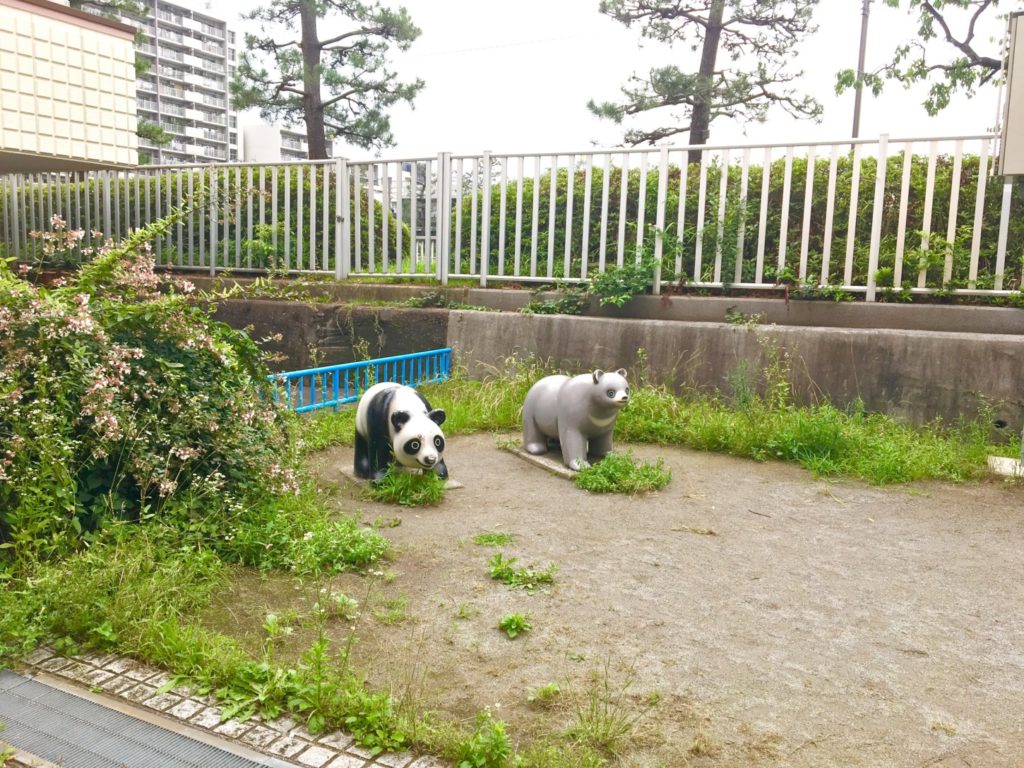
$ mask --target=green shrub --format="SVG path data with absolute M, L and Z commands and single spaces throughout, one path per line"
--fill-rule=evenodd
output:
M 242 510 L 241 499 L 249 493 L 299 492 L 280 413 L 272 406 L 260 351 L 246 335 L 212 319 L 212 312 L 190 297 L 188 283 L 173 283 L 162 293 L 146 245 L 173 225 L 172 217 L 139 231 L 118 245 L 107 246 L 63 286 L 48 288 L 28 284 L 0 263 L 0 452 L 0 535 L 11 545 L 1 556 L 45 556 L 64 554 L 111 519 L 138 519 L 162 515 L 179 502 L 187 509 L 205 508 L 204 519 L 191 522 L 226 530 Z

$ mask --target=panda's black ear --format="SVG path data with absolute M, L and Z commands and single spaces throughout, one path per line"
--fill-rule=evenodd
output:
M 598 369 L 593 371 L 592 375 L 594 384 L 598 383 L 600 378 L 604 375 L 604 370 Z
M 627 376 L 627 372 L 625 368 L 619 368 L 621 369 L 617 369 L 616 373 L 621 376 L 625 378 Z
M 440 409 L 433 409 L 427 413 L 427 416 L 439 426 L 443 424 L 446 418 L 446 414 L 444 410 Z
M 406 411 L 396 411 L 391 414 L 390 419 L 392 425 L 395 431 L 400 431 L 403 426 L 410 420 L 411 414 Z

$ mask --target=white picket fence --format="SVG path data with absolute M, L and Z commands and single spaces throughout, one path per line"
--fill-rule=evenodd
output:
M 100 237 L 119 237 L 184 205 L 192 209 L 154 245 L 160 263 L 180 269 L 330 275 L 338 279 L 361 277 L 418 277 L 446 283 L 457 278 L 488 283 L 580 283 L 609 268 L 648 258 L 657 264 L 652 280 L 655 293 L 669 282 L 704 288 L 775 289 L 781 284 L 837 288 L 875 299 L 879 290 L 1005 295 L 1019 289 L 1024 261 L 1024 204 L 1003 179 L 992 176 L 995 135 L 978 135 L 771 145 L 674 147 L 467 155 L 287 163 L 141 167 L 132 170 L 0 176 L 0 240 L 7 254 L 26 261 L 38 256 L 39 243 L 30 233 L 50 228 L 54 215 L 87 232 L 85 247 Z M 696 149 L 700 162 L 688 162 Z

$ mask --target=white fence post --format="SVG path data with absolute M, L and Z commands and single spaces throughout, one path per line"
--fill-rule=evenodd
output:
M 482 202 L 481 225 L 480 280 L 480 287 L 487 287 L 487 283 L 489 267 L 489 256 L 491 193 L 492 178 L 491 169 L 491 154 L 489 150 L 485 150 L 482 155 L 482 181 L 481 188 Z
M 882 134 L 879 139 L 876 169 L 876 181 L 874 198 L 867 281 L 866 301 L 875 302 L 876 286 L 876 273 L 878 269 L 881 229 L 883 217 L 884 195 L 887 171 L 887 160 L 888 134 Z
M 659 295 L 661 291 L 661 272 L 664 244 L 664 235 L 667 201 L 669 151 L 667 147 L 662 147 L 659 156 L 658 182 L 657 193 L 655 232 L 655 265 L 652 286 L 653 295 Z
M 335 196 L 335 276 L 337 280 L 348 279 L 350 264 L 350 252 L 349 229 L 350 224 L 349 205 L 349 183 L 347 158 L 337 158 L 336 163 Z
M 437 210 L 437 240 L 438 238 L 436 276 L 441 285 L 448 285 L 449 261 L 449 253 L 451 237 L 451 207 L 452 203 L 451 184 L 451 152 L 441 152 L 438 156 L 438 166 L 439 180 L 437 186 L 438 201 Z

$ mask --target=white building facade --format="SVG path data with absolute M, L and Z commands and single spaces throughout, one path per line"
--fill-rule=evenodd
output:
M 149 71 L 136 76 L 138 120 L 157 124 L 171 136 L 171 143 L 161 146 L 140 137 L 140 164 L 174 164 L 234 161 L 238 159 L 237 113 L 231 108 L 228 85 L 234 74 L 236 53 L 235 34 L 223 19 L 163 0 L 146 0 L 150 12 L 145 20 L 130 20 L 144 33 L 145 41 L 137 47 L 138 53 L 150 63 Z

